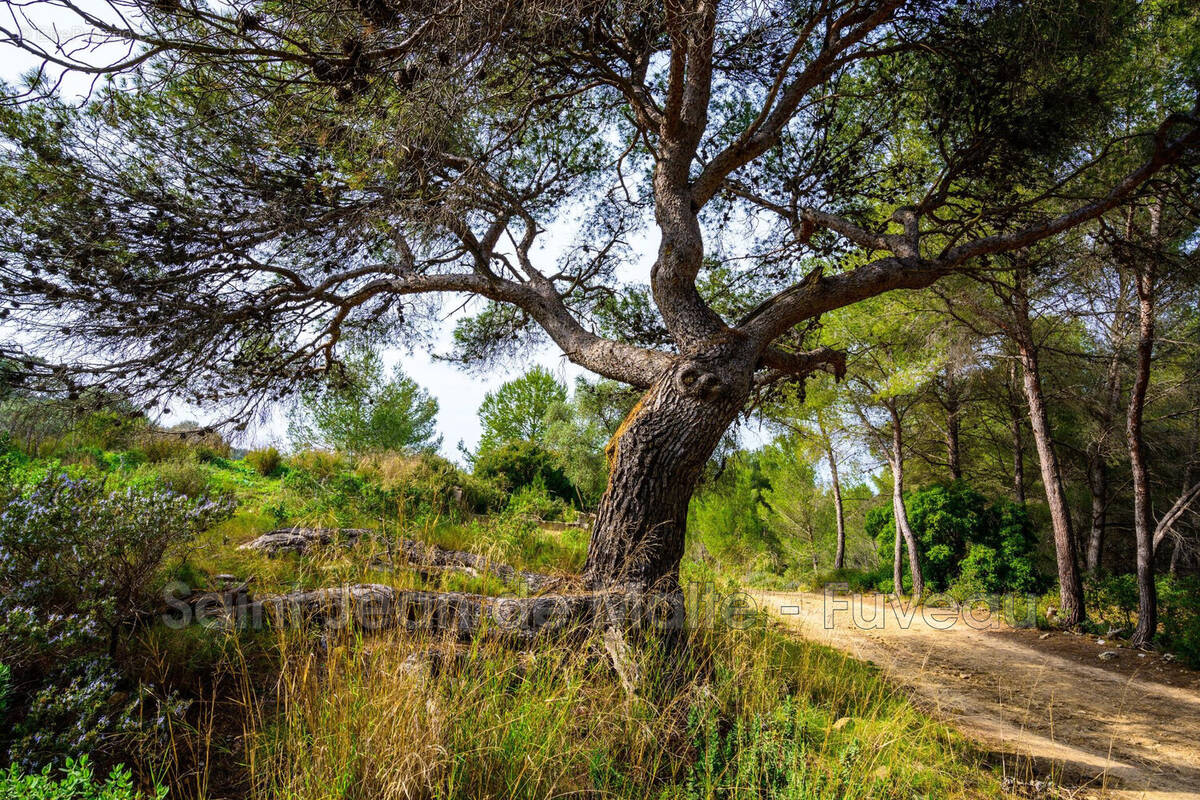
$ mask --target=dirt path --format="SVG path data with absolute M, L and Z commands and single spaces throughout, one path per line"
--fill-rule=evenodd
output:
M 1200 800 L 1200 673 L 1181 668 L 1155 654 L 1140 654 L 1088 636 L 1014 629 L 994 618 L 969 620 L 944 608 L 905 613 L 902 607 L 874 596 L 858 599 L 842 597 L 828 603 L 822 595 L 750 592 L 757 602 L 809 639 L 838 648 L 881 667 L 896 682 L 910 688 L 915 698 L 969 737 L 1006 756 L 1006 774 L 1027 778 L 1033 765 L 1038 775 L 1057 774 L 1064 785 L 1083 787 L 1088 796 Z M 1117 658 L 1104 662 L 1098 654 L 1115 650 Z

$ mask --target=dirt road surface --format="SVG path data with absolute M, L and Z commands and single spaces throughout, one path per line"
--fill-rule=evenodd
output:
M 1200 675 L 1154 653 L 1139 653 L 1099 637 L 1013 628 L 995 616 L 977 611 L 972 617 L 946 609 L 912 609 L 874 595 L 859 597 L 749 592 L 758 604 L 810 640 L 823 643 L 875 664 L 924 707 L 1004 759 L 1004 773 L 1023 781 L 1033 776 L 1054 776 L 1061 785 L 1078 789 L 1074 796 L 1126 798 L 1200 800 Z

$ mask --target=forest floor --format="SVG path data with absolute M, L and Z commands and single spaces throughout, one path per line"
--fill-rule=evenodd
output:
M 969 620 L 950 609 L 919 609 L 906 625 L 904 609 L 877 596 L 835 598 L 840 602 L 865 602 L 862 613 L 853 614 L 847 605 L 836 607 L 822 595 L 749 591 L 758 604 L 808 639 L 831 646 L 879 666 L 892 681 L 906 688 L 919 704 L 998 756 L 1005 775 L 1014 777 L 1016 791 L 1033 787 L 1035 781 L 1054 780 L 1068 797 L 1110 797 L 1200 800 L 1200 674 L 1153 653 L 1140 653 L 1095 636 L 1014 628 L 994 616 L 986 621 Z M 883 614 L 882 623 L 862 624 L 873 618 L 873 608 Z M 1103 661 L 1099 656 L 1107 651 L 1118 654 Z

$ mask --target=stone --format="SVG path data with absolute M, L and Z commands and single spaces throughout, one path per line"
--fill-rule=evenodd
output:
M 1117 659 L 1119 654 L 1115 651 L 1109 651 L 1101 652 L 1098 656 L 1098 658 L 1103 661 L 1111 661 Z
M 330 529 L 295 527 L 273 530 L 239 547 L 242 550 L 253 550 L 272 556 L 287 552 L 303 555 L 313 548 L 328 545 L 338 541 L 350 544 L 362 537 L 371 535 L 371 531 L 362 529 Z

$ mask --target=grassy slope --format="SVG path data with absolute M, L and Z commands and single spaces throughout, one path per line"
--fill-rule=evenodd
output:
M 180 686 L 201 699 L 189 728 L 176 730 L 166 750 L 145 755 L 146 763 L 175 783 L 175 796 L 285 798 L 518 797 L 716 797 L 843 798 L 975 797 L 999 795 L 998 784 L 963 740 L 922 714 L 869 667 L 828 649 L 784 636 L 759 619 L 746 630 L 704 627 L 673 647 L 647 640 L 634 646 L 642 677 L 635 696 L 627 695 L 596 642 L 576 636 L 526 655 L 479 643 L 468 649 L 391 634 L 318 641 L 312 631 L 230 631 L 192 626 L 180 632 L 155 625 L 139 641 L 144 678 Z M 441 519 L 369 518 L 348 507 L 312 501 L 318 491 L 259 476 L 239 461 L 199 465 L 210 486 L 235 493 L 241 504 L 238 516 L 203 535 L 183 562 L 171 566 L 170 575 L 203 587 L 222 572 L 253 579 L 257 593 L 361 581 L 499 593 L 504 587 L 491 577 L 426 580 L 406 569 L 382 571 L 372 566 L 391 536 L 402 535 L 480 552 L 525 569 L 572 572 L 581 566 L 587 539 L 580 532 L 548 533 L 509 516 L 467 524 Z M 237 547 L 285 520 L 287 524 L 356 525 L 378 529 L 381 535 L 348 549 L 335 547 L 313 556 L 269 558 Z M 434 650 L 454 656 L 435 674 L 411 667 L 410 654 Z M 690 563 L 688 579 L 717 580 L 706 567 Z M 154 479 L 154 467 L 141 466 L 138 479 Z

